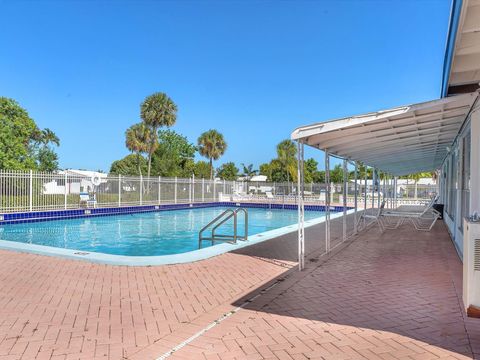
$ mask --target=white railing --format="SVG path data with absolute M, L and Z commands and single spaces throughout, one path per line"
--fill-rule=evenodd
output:
M 67 171 L 54 173 L 29 171 L 0 170 L 0 213 L 73 209 L 85 207 L 120 207 L 145 205 L 195 203 L 225 201 L 243 201 L 291 204 L 297 203 L 297 189 L 295 183 L 256 182 L 213 180 L 189 178 L 175 178 L 110 175 L 102 175 L 95 179 Z M 325 184 L 312 184 L 305 185 L 305 203 L 325 204 Z M 436 188 L 435 186 L 419 187 L 415 190 L 408 188 L 406 194 L 417 193 L 417 198 L 397 197 L 403 202 L 415 204 L 424 202 Z M 331 205 L 342 205 L 342 185 L 331 184 Z M 354 184 L 349 184 L 347 203 L 351 207 L 354 202 Z M 365 194 L 365 187 L 358 186 L 358 207 L 364 207 L 361 194 Z M 368 202 L 367 208 L 371 202 L 367 195 Z M 392 189 L 388 192 L 393 193 Z
M 232 193 L 234 182 L 215 181 L 190 178 L 173 178 L 107 175 L 93 179 L 89 177 L 66 172 L 52 173 L 28 171 L 10 171 L 0 170 L 0 213 L 12 212 L 69 209 L 73 209 L 90 206 L 99 207 L 121 207 L 170 203 L 174 204 L 218 201 L 223 195 Z

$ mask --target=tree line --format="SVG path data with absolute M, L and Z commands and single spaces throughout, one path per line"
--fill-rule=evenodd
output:
M 258 169 L 254 169 L 252 164 L 240 164 L 240 168 L 233 162 L 228 162 L 215 169 L 212 162 L 219 159 L 225 152 L 227 148 L 227 143 L 223 135 L 214 129 L 209 130 L 200 135 L 196 145 L 188 141 L 186 137 L 168 128 L 176 123 L 177 105 L 164 93 L 156 93 L 147 97 L 140 106 L 140 122 L 129 127 L 125 134 L 125 145 L 132 153 L 124 158 L 113 162 L 109 172 L 113 174 L 176 177 L 187 177 L 208 178 L 212 179 L 216 177 L 226 180 L 236 180 L 241 176 L 247 181 L 258 174 L 267 176 L 267 180 L 271 182 L 291 182 L 297 181 L 297 147 L 295 143 L 288 139 L 281 141 L 276 148 L 276 157 L 269 162 L 261 164 Z M 325 179 L 325 171 L 318 169 L 318 162 L 313 158 L 304 160 L 304 178 L 307 183 L 323 183 Z M 339 183 L 343 181 L 343 167 L 337 163 L 330 171 L 330 182 Z M 358 177 L 363 178 L 367 172 L 368 177 L 372 179 L 372 169 L 361 165 L 358 169 Z M 209 162 L 193 160 L 197 151 L 201 155 L 207 158 Z M 410 178 L 417 179 L 427 174 L 413 174 Z M 354 171 L 349 171 L 348 178 L 354 179 Z
M 15 100 L 5 97 L 0 97 L 0 169 L 17 170 L 25 170 L 54 171 L 58 169 L 58 156 L 55 150 L 60 144 L 60 140 L 54 132 L 48 128 L 40 129 L 33 119 L 29 115 L 27 111 L 18 104 Z
M 189 177 L 193 175 L 202 178 L 214 178 L 214 172 L 213 161 L 218 159 L 226 152 L 227 144 L 222 134 L 216 130 L 211 129 L 201 134 L 197 141 L 197 145 L 190 143 L 186 137 L 168 128 L 176 124 L 177 116 L 177 106 L 167 94 L 161 92 L 157 92 L 145 98 L 140 107 L 140 122 L 133 125 L 126 130 L 125 137 L 125 145 L 132 153 L 124 158 L 113 162 L 110 169 L 112 174 L 178 177 Z M 203 156 L 207 158 L 209 162 L 201 161 L 195 162 L 194 158 L 197 151 Z

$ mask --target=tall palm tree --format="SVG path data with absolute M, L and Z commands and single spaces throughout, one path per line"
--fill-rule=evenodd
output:
M 277 145 L 277 156 L 280 163 L 287 176 L 287 182 L 290 182 L 290 175 L 294 180 L 296 172 L 296 159 L 297 149 L 295 144 L 293 141 L 286 139 L 288 140 L 284 140 Z
M 258 171 L 253 169 L 253 164 L 246 165 L 243 163 L 242 162 L 243 174 L 246 178 L 248 182 L 249 181 L 251 177 L 256 175 Z
M 210 179 L 213 179 L 213 160 L 218 160 L 225 152 L 227 148 L 227 144 L 222 134 L 215 130 L 211 129 L 201 134 L 198 140 L 198 150 L 201 155 L 209 159 L 210 169 Z
M 125 144 L 128 149 L 137 155 L 137 160 L 138 170 L 140 177 L 142 174 L 140 164 L 141 153 L 146 153 L 149 149 L 149 145 L 151 141 L 152 134 L 149 128 L 143 123 L 133 124 L 130 128 L 128 128 L 125 134 L 126 136 L 126 140 Z
M 176 121 L 177 106 L 165 93 L 159 92 L 146 97 L 141 106 L 141 117 L 143 121 L 150 129 L 152 135 L 149 140 L 147 151 L 148 155 L 148 177 L 151 173 L 151 166 L 152 156 L 158 145 L 158 129 L 163 126 L 170 127 L 174 125 Z

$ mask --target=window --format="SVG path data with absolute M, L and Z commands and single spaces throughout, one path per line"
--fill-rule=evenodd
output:
M 449 165 L 449 170 L 447 179 L 448 199 L 448 203 L 447 212 L 451 219 L 455 219 L 456 215 L 455 213 L 456 209 L 457 187 L 457 162 L 458 158 L 457 151 L 453 151 L 450 158 Z
M 450 162 L 450 158 L 449 156 L 445 162 L 443 176 L 443 185 L 444 197 L 443 199 L 446 213 L 449 213 L 449 206 L 450 208 L 449 199 L 449 186 Z
M 471 134 L 469 130 L 462 140 L 462 160 L 461 164 L 462 168 L 461 177 L 461 216 L 459 220 L 459 228 L 463 233 L 463 218 L 469 216 L 470 185 L 470 160 L 471 138 Z

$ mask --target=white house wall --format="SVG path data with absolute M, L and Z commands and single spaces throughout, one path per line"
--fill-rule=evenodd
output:
M 471 133 L 471 155 L 470 159 L 471 163 L 471 174 L 470 185 L 471 189 L 470 194 L 470 209 L 471 213 L 476 212 L 480 214 L 480 107 L 478 107 L 471 113 L 471 121 L 470 125 Z
M 475 212 L 480 213 L 480 107 L 477 105 L 472 111 L 461 132 L 453 144 L 447 157 L 442 167 L 440 178 L 440 201 L 444 203 L 445 209 L 450 208 L 450 211 L 445 210 L 444 215 L 444 221 L 459 253 L 461 257 L 463 253 L 463 217 L 471 215 Z M 463 178 L 468 175 L 467 168 L 468 164 L 463 165 L 464 151 L 463 146 L 465 139 L 470 134 L 470 160 L 469 164 L 470 172 L 470 180 Z M 450 201 L 449 190 L 452 186 L 455 192 L 456 200 L 453 209 Z M 452 173 L 451 166 L 456 166 L 456 172 Z
M 65 194 L 65 185 L 59 185 L 56 180 L 52 180 L 43 184 L 43 195 L 61 195 Z M 85 189 L 87 189 L 87 185 L 93 188 L 91 181 L 87 180 L 85 184 L 83 179 L 81 182 L 68 182 L 68 185 L 66 191 L 67 194 L 79 194 L 82 186 Z

